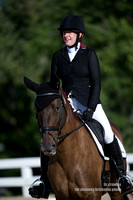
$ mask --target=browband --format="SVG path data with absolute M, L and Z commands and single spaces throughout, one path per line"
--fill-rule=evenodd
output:
M 36 94 L 37 97 L 41 96 L 45 96 L 56 95 L 61 96 L 61 94 L 57 93 L 46 93 L 44 94 Z

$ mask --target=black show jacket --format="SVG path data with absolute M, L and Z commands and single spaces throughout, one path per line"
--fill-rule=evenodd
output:
M 68 94 L 71 90 L 73 92 L 72 93 L 75 97 L 82 105 L 95 109 L 98 103 L 100 103 L 100 91 L 101 87 L 100 74 L 100 69 L 98 59 L 94 50 L 89 48 L 82 44 L 81 44 L 79 49 L 74 58 L 70 63 L 70 61 L 67 49 L 67 47 L 64 48 L 56 52 L 53 56 L 51 68 L 51 76 L 50 81 L 53 86 L 58 84 L 61 78 L 62 82 L 62 87 L 64 91 Z

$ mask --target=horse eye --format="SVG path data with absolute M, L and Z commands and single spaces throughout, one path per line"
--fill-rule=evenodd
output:
M 58 112 L 59 111 L 59 107 L 60 106 L 56 107 L 55 111 Z

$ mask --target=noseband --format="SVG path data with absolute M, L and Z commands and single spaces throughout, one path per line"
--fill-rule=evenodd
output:
M 52 137 L 55 143 L 56 143 L 65 138 L 72 133 L 76 131 L 82 127 L 85 123 L 86 122 L 81 123 L 78 127 L 62 136 L 60 136 L 61 132 L 61 122 L 63 118 L 63 107 L 65 110 L 65 112 L 67 116 L 67 111 L 63 101 L 62 98 L 61 92 L 59 93 L 52 93 L 38 94 L 36 95 L 37 97 L 54 95 L 58 95 L 61 100 L 60 103 L 60 108 L 59 119 L 57 125 L 58 126 L 50 126 L 40 127 L 40 133 L 43 134 L 47 134 Z M 49 131 L 57 131 L 56 137 L 52 135 Z

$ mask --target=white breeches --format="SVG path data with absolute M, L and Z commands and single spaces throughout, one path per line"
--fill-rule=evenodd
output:
M 103 109 L 101 104 L 98 104 L 96 108 L 92 118 L 96 119 L 99 123 L 103 126 L 105 135 L 104 140 L 106 144 L 107 144 L 111 143 L 114 139 L 114 134 L 112 130 L 108 119 Z M 88 108 L 86 107 L 81 104 L 74 98 L 70 98 L 68 94 L 68 99 L 70 103 L 70 104 L 74 110 L 75 113 L 78 110 L 80 110 L 82 113 Z

